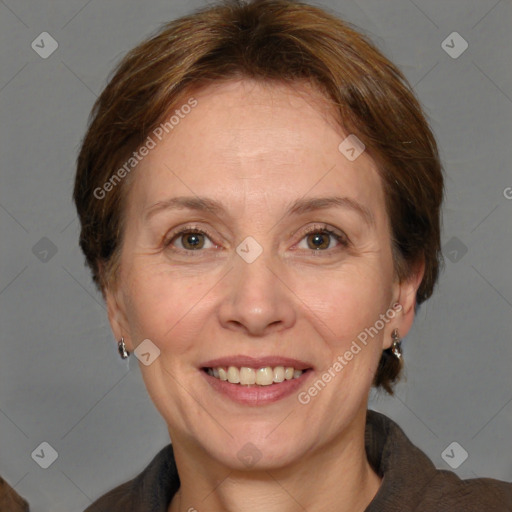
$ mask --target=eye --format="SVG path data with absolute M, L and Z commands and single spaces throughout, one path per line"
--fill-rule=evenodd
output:
M 188 252 L 217 247 L 210 239 L 210 235 L 204 230 L 196 228 L 186 227 L 179 231 L 171 234 L 168 240 L 164 243 L 165 247 L 174 246 L 179 250 Z M 174 241 L 178 242 L 177 248 L 174 244 Z
M 330 249 L 336 250 L 336 241 L 338 245 L 338 249 L 346 247 L 349 245 L 348 239 L 344 233 L 331 229 L 326 224 L 312 226 L 303 233 L 301 241 L 298 245 L 298 249 L 304 249 L 317 252 L 325 252 Z M 212 242 L 212 236 L 205 230 L 196 227 L 188 226 L 172 233 L 164 243 L 165 248 L 170 247 L 177 252 L 188 253 L 189 256 L 193 252 L 201 252 L 201 249 L 205 249 L 218 248 L 219 246 Z M 304 239 L 306 246 L 301 246 Z
M 332 249 L 334 244 L 338 242 L 338 247 L 347 247 L 349 244 L 347 237 L 342 232 L 338 232 L 332 229 L 330 229 L 325 225 L 316 226 L 311 227 L 303 234 L 303 238 L 300 241 L 305 240 L 306 246 L 297 246 L 302 249 L 307 249 L 324 252 L 328 249 Z M 333 242 L 334 238 L 335 242 Z

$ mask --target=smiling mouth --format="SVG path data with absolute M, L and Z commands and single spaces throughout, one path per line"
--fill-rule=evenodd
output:
M 299 378 L 311 369 L 298 370 L 293 367 L 278 366 L 272 367 L 270 366 L 258 368 L 257 369 L 243 366 L 239 367 L 232 366 L 226 367 L 221 367 L 210 368 L 212 367 L 203 368 L 204 371 L 214 378 L 236 385 L 249 386 L 268 386 Z

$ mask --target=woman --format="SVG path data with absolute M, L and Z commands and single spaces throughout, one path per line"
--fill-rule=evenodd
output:
M 440 256 L 440 210 L 444 184 L 436 143 L 419 105 L 401 72 L 348 24 L 312 6 L 285 0 L 220 3 L 171 23 L 127 55 L 95 105 L 92 120 L 79 155 L 74 197 L 82 227 L 80 242 L 95 281 L 104 296 L 121 357 L 137 356 L 149 395 L 167 423 L 172 444 L 163 449 L 140 475 L 99 499 L 88 511 L 281 511 L 512 510 L 511 484 L 489 479 L 462 481 L 455 474 L 438 470 L 389 418 L 366 409 L 371 385 L 391 391 L 403 366 L 400 340 L 411 328 L 417 306 L 430 297 L 437 279 Z

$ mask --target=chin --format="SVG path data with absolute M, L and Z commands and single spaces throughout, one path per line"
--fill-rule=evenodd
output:
M 266 443 L 257 443 L 252 440 L 249 434 L 244 437 L 221 446 L 206 448 L 212 457 L 224 466 L 233 470 L 244 471 L 267 471 L 279 469 L 298 461 L 301 457 L 302 453 L 306 451 L 303 440 L 298 436 L 288 436 L 288 443 L 282 440 L 287 436 L 284 436 L 276 442 L 269 442 L 267 438 Z M 301 440 L 299 446 L 297 440 Z

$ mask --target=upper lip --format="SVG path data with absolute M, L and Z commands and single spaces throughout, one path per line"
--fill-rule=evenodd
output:
M 225 357 L 210 360 L 201 364 L 200 367 L 205 368 L 230 367 L 228 366 L 256 368 L 283 366 L 286 367 L 292 367 L 297 370 L 303 370 L 312 368 L 312 363 L 307 362 L 292 358 L 279 356 L 253 357 L 244 355 L 237 355 L 233 356 Z

